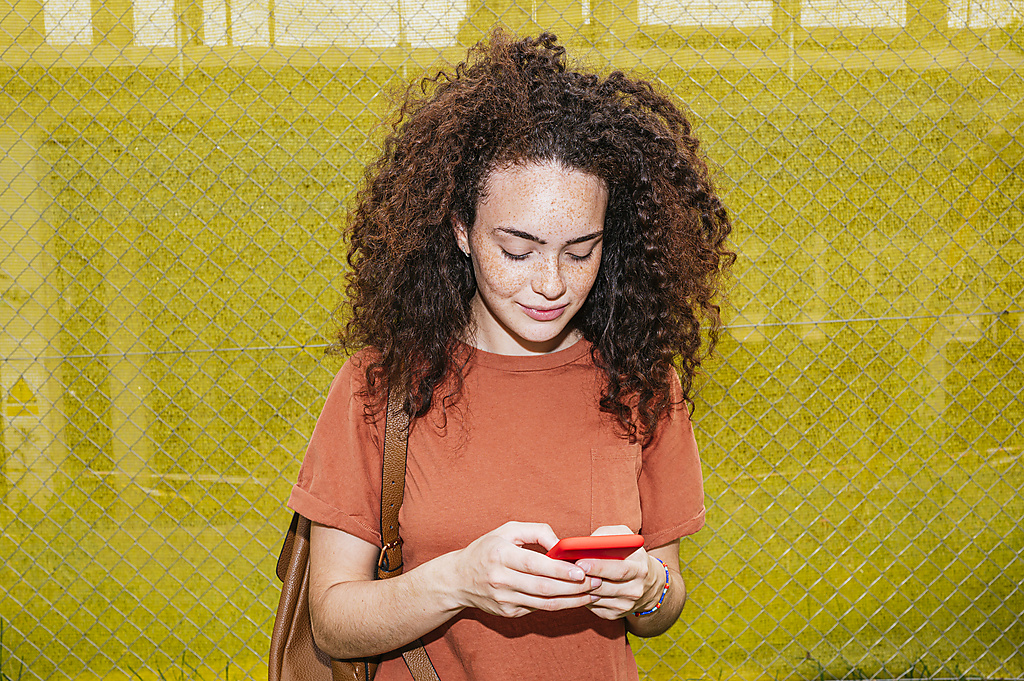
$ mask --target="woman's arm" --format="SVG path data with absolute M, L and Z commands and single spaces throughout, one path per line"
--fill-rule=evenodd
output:
M 547 524 L 511 522 L 479 538 L 464 549 L 445 554 L 399 576 L 384 580 L 373 580 L 380 548 L 340 530 L 314 524 L 311 533 L 309 605 L 313 632 L 318 646 L 327 654 L 341 659 L 374 655 L 399 648 L 440 626 L 466 607 L 474 607 L 499 616 L 517 617 L 536 610 L 561 610 L 591 604 L 590 590 L 601 580 L 592 580 L 578 567 L 522 547 L 527 544 L 539 544 L 548 550 L 558 539 Z
M 679 568 L 679 540 L 647 551 L 640 549 L 625 560 L 579 560 L 576 564 L 590 576 L 600 578 L 603 582 L 591 592 L 592 601 L 588 606 L 595 614 L 606 619 L 623 619 L 629 632 L 642 637 L 657 636 L 667 631 L 678 618 L 686 599 L 686 590 Z M 637 617 L 632 613 L 650 610 L 659 602 L 665 582 L 665 571 L 662 564 L 669 570 L 670 586 L 660 607 L 653 613 Z M 621 526 L 601 527 L 595 534 L 614 534 L 629 532 L 629 528 Z
M 652 558 L 660 559 L 669 572 L 670 586 L 662 604 L 656 612 L 638 617 L 631 614 L 626 615 L 626 625 L 629 632 L 641 637 L 650 637 L 660 635 L 669 629 L 677 620 L 686 602 L 686 587 L 681 575 L 679 564 L 679 540 L 648 551 L 648 570 L 645 582 L 644 596 L 635 603 L 633 611 L 643 612 L 653 607 L 661 596 L 665 579 L 664 568 Z

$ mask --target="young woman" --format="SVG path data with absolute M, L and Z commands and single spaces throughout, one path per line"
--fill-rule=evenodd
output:
M 409 95 L 381 157 L 371 168 L 348 223 L 351 274 L 343 345 L 360 349 L 337 374 L 288 505 L 313 521 L 309 608 L 317 644 L 338 659 L 387 653 L 421 637 L 441 679 L 637 679 L 626 635 L 658 636 L 676 621 L 687 595 L 679 570 L 679 540 L 704 524 L 702 476 L 687 407 L 694 376 L 721 326 L 716 298 L 723 273 L 734 257 L 725 243 L 731 227 L 684 114 L 647 83 L 616 72 L 604 77 L 566 68 L 564 50 L 551 34 L 516 41 L 497 31 L 459 66 L 423 83 L 422 96 Z M 383 417 L 388 386 L 407 390 L 411 423 L 405 495 L 400 517 L 406 572 L 397 578 L 373 581 L 378 556 Z M 646 544 L 625 560 L 559 561 L 543 555 L 562 536 L 641 532 Z M 391 653 L 379 666 L 377 681 L 411 678 L 401 657 Z

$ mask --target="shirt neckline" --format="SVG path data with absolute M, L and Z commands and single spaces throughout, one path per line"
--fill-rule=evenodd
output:
M 591 345 L 584 339 L 580 339 L 570 347 L 549 353 L 532 355 L 505 355 L 488 352 L 463 343 L 470 353 L 469 365 L 505 371 L 516 372 L 541 371 L 555 368 L 569 364 L 582 358 L 589 352 Z

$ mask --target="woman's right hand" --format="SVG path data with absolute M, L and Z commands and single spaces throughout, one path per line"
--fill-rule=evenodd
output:
M 601 584 L 601 579 L 588 577 L 581 569 L 570 563 L 549 558 L 542 553 L 522 547 L 526 545 L 539 545 L 548 551 L 559 539 L 547 524 L 537 523 L 509 522 L 479 538 L 466 547 L 447 556 L 453 563 L 456 596 L 461 606 L 477 608 L 491 614 L 504 617 L 519 617 L 537 610 L 553 611 L 585 606 L 593 602 L 590 592 Z

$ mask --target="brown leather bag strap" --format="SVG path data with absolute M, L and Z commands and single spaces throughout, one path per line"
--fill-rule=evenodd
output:
M 399 532 L 399 512 L 404 499 L 404 493 L 410 420 L 405 408 L 405 392 L 400 390 L 389 390 L 384 440 L 381 501 L 381 527 L 382 547 L 377 570 L 377 579 L 384 579 L 401 574 L 403 569 L 402 552 L 402 543 Z M 403 657 L 415 681 L 441 681 L 420 639 L 416 640 L 402 651 Z
M 413 643 L 417 646 L 403 652 L 403 657 L 415 681 L 440 681 L 439 677 L 422 643 L 419 639 Z
M 401 539 L 399 535 L 399 513 L 404 497 L 405 478 L 409 427 L 409 417 L 404 407 L 405 396 L 403 391 L 389 389 L 387 412 L 385 426 L 381 500 L 381 526 L 382 548 L 378 564 L 377 575 L 378 579 L 385 579 L 402 573 L 402 560 Z

